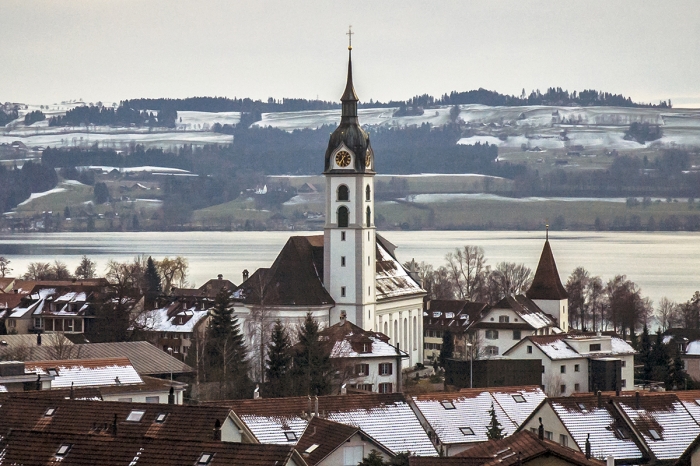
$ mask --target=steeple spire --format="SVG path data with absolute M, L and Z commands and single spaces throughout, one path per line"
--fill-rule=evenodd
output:
M 357 106 L 358 98 L 354 89 L 352 75 L 352 63 L 351 59 L 352 47 L 351 43 L 353 34 L 352 30 L 352 26 L 349 26 L 349 30 L 347 34 L 349 38 L 349 42 L 348 49 L 349 53 L 348 68 L 347 81 L 345 90 L 341 98 L 342 106 L 342 114 L 341 123 L 357 123 Z

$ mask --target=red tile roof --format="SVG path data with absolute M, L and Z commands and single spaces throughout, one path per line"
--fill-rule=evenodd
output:
M 309 465 L 315 465 L 341 446 L 360 430 L 359 428 L 327 420 L 318 417 L 314 417 L 307 426 L 302 436 L 299 440 L 296 447 L 297 451 L 302 454 Z M 314 445 L 317 445 L 309 454 L 305 452 Z
M 526 295 L 529 299 L 554 300 L 568 299 L 568 294 L 561 282 L 551 248 L 548 240 L 546 240 L 544 246 L 532 284 Z

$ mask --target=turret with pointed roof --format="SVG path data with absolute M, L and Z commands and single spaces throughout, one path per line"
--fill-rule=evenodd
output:
M 560 279 L 556 264 L 548 238 L 548 230 L 544 246 L 532 284 L 526 294 L 527 298 L 533 300 L 541 309 L 550 314 L 557 319 L 559 327 L 566 332 L 568 331 L 568 294 Z

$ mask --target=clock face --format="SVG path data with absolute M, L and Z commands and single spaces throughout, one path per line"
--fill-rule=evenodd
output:
M 351 160 L 350 154 L 346 151 L 345 150 L 341 150 L 336 154 L 335 161 L 338 166 L 343 168 L 348 166 L 350 164 Z
M 366 153 L 365 160 L 365 168 L 371 168 L 372 164 L 372 152 L 369 148 Z

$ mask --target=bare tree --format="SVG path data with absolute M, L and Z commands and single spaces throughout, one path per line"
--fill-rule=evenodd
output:
M 49 335 L 47 339 L 48 341 L 48 353 L 50 358 L 56 360 L 72 359 L 79 357 L 80 350 L 67 338 L 63 332 L 58 332 Z
M 250 308 L 250 313 L 246 322 L 247 330 L 247 336 L 252 354 L 254 378 L 264 383 L 265 371 L 266 349 L 269 342 L 270 329 L 273 319 L 273 313 L 269 308 L 266 302 L 268 295 L 268 283 L 265 279 L 264 274 L 260 273 L 248 280 L 250 287 L 246 290 L 252 294 L 251 299 L 253 303 Z
M 577 328 L 584 331 L 586 327 L 586 314 L 588 309 L 586 297 L 586 292 L 589 282 L 589 273 L 582 267 L 577 267 L 568 279 L 565 287 L 569 297 L 569 323 L 573 328 Z
M 23 279 L 28 280 L 44 280 L 48 279 L 51 275 L 51 264 L 47 263 L 39 262 L 33 262 L 28 265 L 27 272 L 23 275 Z
M 9 267 L 9 265 L 11 261 L 3 256 L 0 256 L 0 275 L 3 279 L 8 273 L 10 273 L 13 269 Z
M 505 297 L 520 294 L 526 291 L 530 286 L 532 282 L 532 274 L 531 269 L 522 264 L 502 262 L 497 265 L 497 267 L 488 274 L 488 286 L 490 301 L 493 304 Z
M 436 270 L 433 269 L 433 266 L 422 261 L 417 267 L 417 272 L 423 288 L 427 292 L 429 299 L 454 299 L 453 283 L 449 276 L 449 270 L 445 267 L 440 267 Z M 405 263 L 404 267 L 409 269 L 409 263 Z
M 461 249 L 456 249 L 454 253 L 448 253 L 445 258 L 447 262 L 448 275 L 452 282 L 455 291 L 459 299 L 464 299 L 472 301 L 480 301 L 485 297 L 486 283 L 488 272 L 483 248 L 475 246 L 466 245 Z
M 601 278 L 597 276 L 589 278 L 586 293 L 587 306 L 592 320 L 592 330 L 596 331 L 602 328 L 601 324 L 603 319 L 603 314 L 605 303 L 603 282 Z
M 163 281 L 163 293 L 167 295 L 170 293 L 173 286 L 182 287 L 187 286 L 188 263 L 187 259 L 181 256 L 178 256 L 173 259 L 166 257 L 160 261 L 155 262 Z

